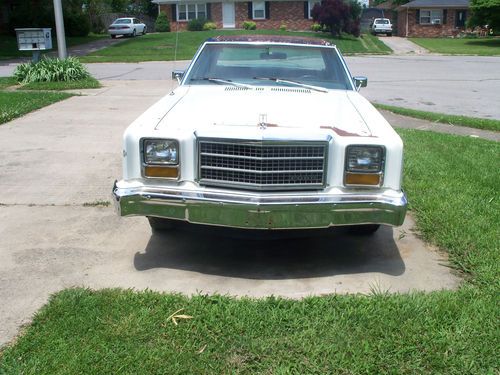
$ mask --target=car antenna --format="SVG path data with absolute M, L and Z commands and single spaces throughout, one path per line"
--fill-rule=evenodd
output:
M 178 8 L 180 5 L 181 1 L 179 1 L 176 7 L 176 13 L 175 18 L 176 20 L 175 25 L 176 30 L 175 31 L 175 37 L 174 56 L 174 60 L 172 73 L 176 71 L 177 67 L 177 57 L 178 43 L 179 23 L 177 17 L 178 12 L 179 14 Z M 174 84 L 176 80 L 171 79 L 171 91 L 175 90 L 174 89 Z M 174 18 L 174 16 L 172 13 L 172 18 Z

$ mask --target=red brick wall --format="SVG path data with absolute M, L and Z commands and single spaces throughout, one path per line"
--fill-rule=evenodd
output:
M 251 20 L 248 16 L 248 2 L 235 2 L 235 14 L 236 28 L 243 29 L 243 21 L 254 21 L 257 25 L 257 29 L 279 29 L 281 25 L 285 25 L 288 30 L 310 30 L 313 21 L 304 18 L 304 1 L 285 1 L 281 2 L 270 2 L 270 19 L 260 20 Z M 185 30 L 187 27 L 187 22 L 172 22 L 171 4 L 164 4 L 160 6 L 161 11 L 165 13 L 169 19 L 172 31 L 179 30 Z M 211 20 L 216 23 L 218 28 L 222 28 L 222 3 L 211 3 Z
M 407 28 L 406 23 L 406 18 L 407 14 L 406 10 L 403 10 L 398 13 L 398 36 L 417 37 L 438 37 L 455 36 L 461 30 L 455 26 L 456 9 L 447 9 L 446 22 L 443 18 L 443 23 L 438 25 L 427 25 L 417 24 L 417 9 L 408 9 L 408 33 L 406 33 Z

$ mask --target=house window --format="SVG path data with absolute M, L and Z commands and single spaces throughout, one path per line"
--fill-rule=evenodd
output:
M 439 9 L 440 10 L 429 10 L 423 9 L 421 10 L 420 11 L 420 24 L 442 24 L 443 18 L 443 10 Z
M 311 19 L 312 19 L 312 10 L 316 4 L 321 4 L 321 1 L 319 0 L 309 0 L 308 3 L 308 18 Z
M 177 7 L 177 21 L 188 21 L 194 19 L 206 19 L 206 4 L 179 4 Z
M 253 1 L 252 4 L 253 19 L 265 19 L 265 2 L 263 1 Z

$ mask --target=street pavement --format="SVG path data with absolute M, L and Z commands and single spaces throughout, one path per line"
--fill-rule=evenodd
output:
M 352 75 L 368 76 L 368 87 L 362 89 L 362 94 L 373 102 L 427 111 L 495 119 L 500 119 L 500 57 L 422 55 L 399 55 L 379 56 L 350 56 L 346 59 Z M 188 61 L 172 62 L 114 63 L 104 63 L 88 64 L 89 71 L 99 80 L 169 80 L 173 69 L 183 69 L 188 65 Z M 0 76 L 11 76 L 16 64 L 0 63 Z
M 87 95 L 72 97 L 0 126 L 0 239 L 0 346 L 12 340 L 18 331 L 47 300 L 50 294 L 67 287 L 80 286 L 93 288 L 120 287 L 186 293 L 217 293 L 238 296 L 246 295 L 257 297 L 272 295 L 294 298 L 333 293 L 369 293 L 373 290 L 386 290 L 391 292 L 426 291 L 457 288 L 461 280 L 446 266 L 446 255 L 422 242 L 414 231 L 414 222 L 409 215 L 401 228 L 384 227 L 371 237 L 357 237 L 340 230 L 302 238 L 271 240 L 244 240 L 219 236 L 211 231 L 197 235 L 182 230 L 153 235 L 145 218 L 118 218 L 111 207 L 103 206 L 102 202 L 109 202 L 113 181 L 121 176 L 121 145 L 123 131 L 134 119 L 159 98 L 170 91 L 171 80 L 156 81 L 146 80 L 115 80 L 105 81 L 102 89 L 82 91 Z

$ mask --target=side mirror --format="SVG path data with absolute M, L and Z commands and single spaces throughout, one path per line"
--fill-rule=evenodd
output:
M 172 71 L 172 79 L 175 79 L 180 83 L 184 75 L 185 71 L 183 70 L 176 70 Z
M 359 91 L 361 87 L 367 87 L 368 79 L 367 77 L 361 76 L 355 76 L 357 77 L 352 77 L 357 91 Z

